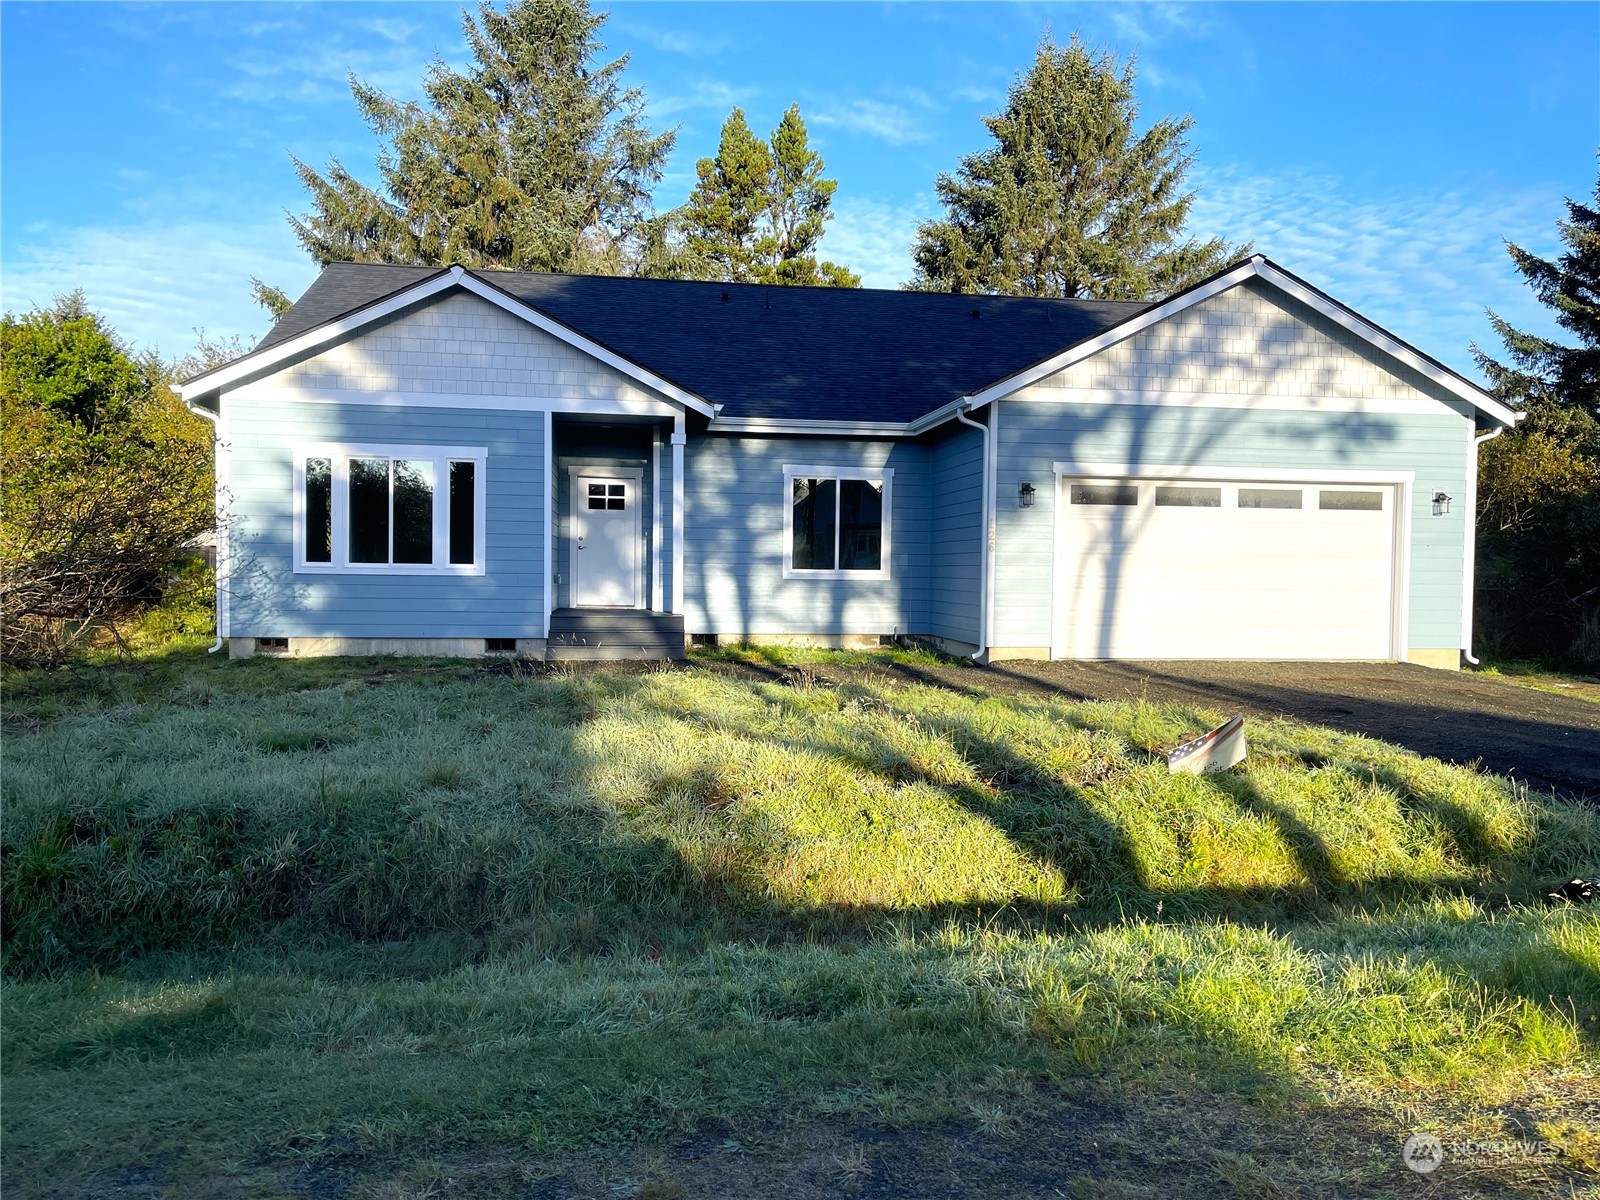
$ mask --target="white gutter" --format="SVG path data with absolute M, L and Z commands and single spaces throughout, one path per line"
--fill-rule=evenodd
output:
M 981 431 L 983 446 L 983 492 L 980 547 L 980 581 L 978 606 L 979 624 L 977 649 L 968 656 L 973 661 L 979 661 L 987 654 L 990 630 L 989 595 L 989 562 L 993 493 L 993 484 L 990 448 L 990 430 L 988 425 L 971 420 L 963 409 L 954 412 L 955 420 Z
M 1486 433 L 1474 436 L 1471 441 L 1468 468 L 1466 506 L 1466 543 L 1464 549 L 1463 620 L 1462 627 L 1463 657 L 1470 665 L 1479 666 L 1480 662 L 1471 652 L 1474 613 L 1477 503 L 1478 453 L 1480 446 L 1504 433 L 1506 426 L 1498 426 Z
M 185 401 L 185 407 L 193 414 L 209 421 L 213 427 L 214 519 L 217 525 L 214 553 L 214 599 L 216 639 L 213 645 L 208 648 L 208 654 L 215 654 L 224 644 L 223 629 L 221 567 L 224 560 L 224 532 L 220 518 L 222 441 L 220 431 L 220 415 Z M 178 384 L 169 385 L 170 391 L 182 398 L 182 389 Z

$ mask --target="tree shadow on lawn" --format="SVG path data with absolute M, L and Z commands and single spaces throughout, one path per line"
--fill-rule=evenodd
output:
M 773 1098 L 784 1099 L 783 1071 L 794 1070 L 812 1103 L 830 1088 L 868 1088 L 850 1103 L 886 1113 L 884 1095 L 913 1092 L 942 1067 L 984 1092 L 972 1061 L 990 1053 L 1047 1090 L 1126 1071 L 1158 1079 L 1163 1025 L 1178 1026 L 1201 1057 L 1174 1069 L 1203 1073 L 1183 1086 L 1202 1098 L 1219 1078 L 1239 1094 L 1297 1095 L 1309 1080 L 1292 1060 L 1266 1053 L 1244 1029 L 1175 1007 L 1144 1015 L 1118 1002 L 1114 977 L 1097 996 L 1093 972 L 1068 970 L 1033 994 L 1024 1026 L 988 999 L 994 980 L 974 984 L 971 963 L 926 937 L 946 926 L 1025 944 L 1041 933 L 1072 941 L 1133 925 L 1203 938 L 1235 916 L 1301 952 L 1324 954 L 1339 922 L 1399 900 L 1461 895 L 1468 891 L 1456 880 L 1374 879 L 1354 893 L 1338 876 L 1321 836 L 1241 775 L 1208 781 L 1244 814 L 1272 821 L 1297 862 L 1305 882 L 1268 888 L 1164 887 L 1153 881 L 1126 831 L 1096 808 L 1087 795 L 971 722 L 945 715 L 938 723 L 988 784 L 949 778 L 868 728 L 853 747 L 805 732 L 781 735 L 723 710 L 693 715 L 709 727 L 788 750 L 828 756 L 892 788 L 912 782 L 944 796 L 1074 885 L 1077 901 L 806 907 L 752 892 L 749 877 L 690 861 L 663 836 L 642 834 L 599 805 L 562 806 L 566 845 L 588 845 L 588 861 L 552 863 L 547 878 L 564 882 L 536 894 L 522 918 L 486 927 L 440 919 L 452 910 L 397 879 L 392 909 L 373 904 L 360 927 L 333 927 L 368 943 L 336 963 L 337 954 L 307 954 L 294 966 L 294 933 L 270 939 L 262 954 L 282 954 L 292 974 L 319 982 L 411 980 L 426 988 L 496 964 L 548 956 L 559 965 L 664 963 L 667 971 L 690 967 L 729 942 L 745 941 L 775 973 L 784 954 L 826 952 L 837 960 L 791 979 L 754 980 L 728 990 L 722 1019 L 731 1031 L 753 1018 L 787 1031 L 771 1049 L 755 1038 L 749 1052 L 773 1058 L 750 1070 L 774 1074 Z M 288 1016 L 246 1011 L 254 996 L 206 983 L 204 962 L 193 959 L 184 970 L 201 976 L 191 994 L 167 1005 L 85 1006 L 83 1020 L 39 1039 L 30 1053 L 36 1065 L 55 1071 L 116 1061 L 258 1052 Z M 1591 967 L 1542 937 L 1509 966 L 1474 969 L 1452 955 L 1439 958 L 1442 970 L 1464 969 L 1500 1001 L 1523 999 L 1595 1036 L 1580 1006 L 1600 1010 L 1600 979 Z M 568 1132 L 582 1140 L 612 1128 L 646 1138 L 740 1104 L 717 1092 L 727 1081 L 711 1077 L 697 1098 L 653 1100 L 622 1074 L 597 1067 L 600 1104 Z M 530 1022 L 535 1040 L 508 1055 L 530 1066 L 591 1015 L 554 1007 Z M 656 1063 L 662 1088 L 715 1073 L 691 1046 Z M 325 1054 L 356 1052 L 371 1031 L 355 1018 L 348 1029 L 326 1029 Z M 726 819 L 725 783 L 708 776 L 697 796 L 707 821 Z M 918 1011 L 918 987 L 972 997 L 942 1016 Z M 1380 778 L 1410 812 L 1436 815 L 1446 802 Z M 623 973 L 615 1002 L 624 1006 L 650 994 L 650 976 Z M 1118 1173 L 1114 1160 L 1083 1147 L 1075 1143 L 1090 1179 Z M 614 1037 L 672 1039 L 671 1025 L 631 1029 L 621 1013 Z M 321 1136 L 355 1123 L 337 1104 L 321 1104 Z M 282 1126 L 298 1128 L 294 1097 L 262 1097 L 264 1109 L 283 1108 Z M 435 1108 L 451 1085 L 449 1072 L 412 1099 Z M 512 1115 L 526 1100 L 524 1082 L 494 1101 Z M 1361 1136 L 1390 1147 L 1398 1133 L 1375 1120 Z M 130 966 L 129 978 L 161 979 L 161 963 Z M 622 1089 L 636 1110 L 619 1115 L 609 1089 Z M 392 951 L 373 944 L 393 935 L 411 942 Z M 682 710 L 660 705 L 659 716 L 682 720 Z M 1482 835 L 1462 825 L 1468 843 L 1482 846 Z M 864 1194 L 911 1194 L 868 1185 Z M 1134 766 L 1155 759 L 1134 747 Z M 604 1035 L 586 1053 L 606 1055 Z M 927 1062 L 931 1046 L 952 1058 Z

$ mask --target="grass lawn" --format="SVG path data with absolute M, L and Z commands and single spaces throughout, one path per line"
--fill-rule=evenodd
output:
M 220 662 L 186 651 L 144 662 L 6 679 L 4 747 L 4 1185 L 14 1195 L 1034 1195 L 1092 1196 L 1571 1195 L 1593 1186 L 1600 1147 L 1600 911 L 1547 903 L 1543 893 L 1573 875 L 1600 875 L 1600 815 L 1371 740 L 1290 722 L 1253 723 L 1248 767 L 1207 779 L 1167 774 L 1163 750 L 1224 714 L 1135 704 L 1051 702 L 889 682 L 863 654 L 853 683 L 825 686 L 798 653 L 710 655 L 677 670 L 540 673 L 511 664 L 337 660 Z M 1400 1141 L 1422 1129 L 1446 1142 L 1446 1163 L 1426 1181 L 1401 1165 Z

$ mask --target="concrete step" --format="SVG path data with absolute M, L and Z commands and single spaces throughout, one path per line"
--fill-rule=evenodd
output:
M 681 614 L 625 609 L 568 609 L 557 609 L 552 615 L 545 657 L 552 661 L 593 661 L 635 659 L 682 659 L 684 652 L 684 622 Z

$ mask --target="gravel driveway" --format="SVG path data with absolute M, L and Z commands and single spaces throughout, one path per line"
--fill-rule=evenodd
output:
M 1479 762 L 1486 769 L 1521 780 L 1540 790 L 1554 789 L 1600 802 L 1600 686 L 1573 682 L 1569 694 L 1534 689 L 1493 676 L 1440 671 L 1406 664 L 1172 662 L 1060 662 L 1002 662 L 979 670 L 985 686 L 1006 691 L 1059 693 L 1078 698 L 1125 699 L 1143 696 L 1154 702 L 1179 702 L 1257 715 L 1282 715 L 1390 741 L 1426 755 L 1461 764 Z M 932 668 L 930 672 L 976 682 L 972 669 Z
M 1600 682 L 1545 681 L 1541 690 L 1494 676 L 1390 663 L 1319 663 L 1006 661 L 985 667 L 873 664 L 872 672 L 957 688 L 979 687 L 998 692 L 1114 700 L 1142 698 L 1260 716 L 1283 716 L 1379 738 L 1446 761 L 1469 764 L 1525 782 L 1538 791 L 1554 790 L 1600 804 Z M 787 677 L 792 670 L 747 664 L 719 664 L 718 669 L 771 677 Z M 840 682 L 862 668 L 818 665 L 808 671 Z

